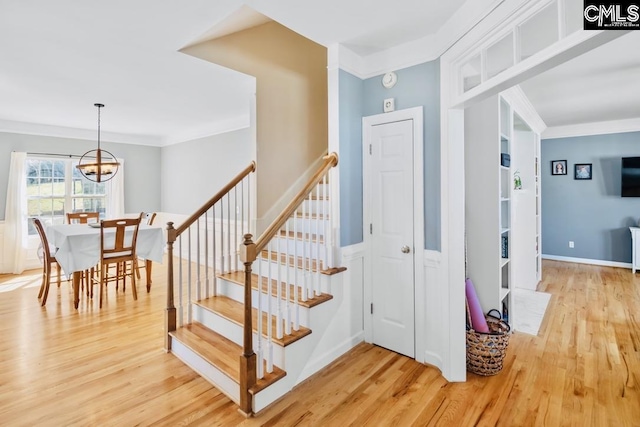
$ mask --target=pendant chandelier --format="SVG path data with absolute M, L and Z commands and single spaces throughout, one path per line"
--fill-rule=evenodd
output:
M 100 149 L 100 110 L 105 104 L 97 103 L 93 105 L 98 108 L 97 146 L 97 149 L 86 152 L 81 158 L 78 165 L 76 167 L 86 179 L 98 183 L 107 181 L 113 178 L 117 172 L 120 165 L 115 157 L 109 151 Z

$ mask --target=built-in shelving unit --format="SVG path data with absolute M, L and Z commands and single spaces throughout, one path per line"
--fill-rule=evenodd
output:
M 540 161 L 540 155 L 541 151 L 540 142 L 540 136 L 536 134 L 534 167 L 535 181 L 535 207 L 536 223 L 535 246 L 535 250 L 536 254 L 535 259 L 536 277 L 536 281 L 540 283 L 542 276 L 541 253 L 541 197 L 540 186 L 541 182 Z
M 511 322 L 513 314 L 512 305 L 512 251 L 513 171 L 510 161 L 512 151 L 513 125 L 513 113 L 508 103 L 496 95 L 465 110 L 465 158 L 467 265 L 467 275 L 474 283 L 483 311 L 487 312 L 492 309 L 498 309 Z

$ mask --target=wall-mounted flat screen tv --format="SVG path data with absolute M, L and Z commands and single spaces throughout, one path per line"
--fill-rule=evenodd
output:
M 628 157 L 622 158 L 621 171 L 621 197 L 640 197 L 640 157 Z

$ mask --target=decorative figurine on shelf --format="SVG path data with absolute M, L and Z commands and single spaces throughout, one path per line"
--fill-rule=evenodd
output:
M 520 175 L 518 170 L 517 169 L 514 173 L 514 189 L 517 190 L 521 190 L 522 188 L 522 183 Z

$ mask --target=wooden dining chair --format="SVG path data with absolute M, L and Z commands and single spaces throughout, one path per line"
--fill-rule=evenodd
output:
M 155 219 L 157 214 L 154 212 L 142 212 L 140 215 L 141 220 L 141 224 L 152 225 Z M 137 279 L 140 280 L 141 276 L 140 269 L 147 267 L 147 260 L 142 258 L 138 258 L 136 271 Z M 150 292 L 150 279 L 151 278 L 147 277 L 147 292 Z M 149 261 L 149 269 L 151 269 L 151 261 Z M 151 274 L 148 272 L 148 276 Z
M 75 212 L 71 213 L 66 213 L 67 223 L 70 224 L 87 224 L 91 219 L 91 222 L 98 222 L 100 213 L 98 212 Z M 95 268 L 91 268 L 90 270 L 86 270 L 83 272 L 82 281 L 83 286 L 86 286 L 86 290 L 87 296 L 91 295 L 93 298 L 92 280 L 95 276 Z
M 123 293 L 125 290 L 127 276 L 131 276 L 133 298 L 137 301 L 136 276 L 136 266 L 137 262 L 136 249 L 137 236 L 141 219 L 137 218 L 127 218 L 101 221 L 100 236 L 100 246 L 101 250 L 100 259 L 100 272 L 99 276 L 100 292 L 100 300 L 99 305 L 102 307 L 104 288 L 109 281 L 116 281 L 123 280 Z M 133 232 L 130 240 L 126 239 L 126 234 L 127 228 Z M 115 274 L 112 274 L 108 267 L 115 264 Z M 110 237 L 114 237 L 113 241 Z
M 41 248 L 38 249 L 42 251 L 43 268 L 42 283 L 38 295 L 38 299 L 41 299 L 41 306 L 45 306 L 51 281 L 51 276 L 52 266 L 56 264 L 57 270 L 57 282 L 59 287 L 61 280 L 61 268 L 55 257 L 55 248 L 51 248 L 48 242 L 47 237 L 42 224 L 38 218 L 29 218 L 37 231 L 41 241 Z
M 91 222 L 99 222 L 99 212 L 75 212 L 66 214 L 67 220 L 69 224 L 77 223 L 84 224 L 89 222 L 89 220 L 95 220 Z

